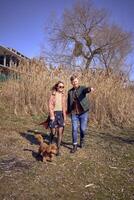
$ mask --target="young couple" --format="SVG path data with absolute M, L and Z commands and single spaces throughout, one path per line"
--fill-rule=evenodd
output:
M 54 85 L 52 89 L 52 93 L 49 100 L 49 111 L 50 119 L 49 126 L 51 130 L 50 137 L 50 143 L 52 143 L 54 135 L 55 135 L 55 130 L 57 130 L 58 137 L 57 142 L 58 151 L 57 155 L 60 155 L 60 146 L 62 139 L 65 124 L 66 120 L 66 113 L 70 114 L 71 118 L 72 128 L 72 136 L 73 148 L 71 149 L 71 153 L 75 153 L 77 150 L 77 143 L 78 129 L 78 125 L 80 125 L 80 147 L 82 148 L 84 144 L 85 131 L 87 127 L 88 118 L 89 104 L 88 97 L 87 99 L 86 94 L 94 90 L 93 88 L 82 86 L 79 85 L 79 81 L 77 75 L 72 75 L 70 79 L 71 83 L 73 87 L 68 91 L 68 98 L 66 103 L 66 99 L 64 93 L 64 82 L 60 81 Z M 67 104 L 67 112 L 66 109 L 66 105 Z

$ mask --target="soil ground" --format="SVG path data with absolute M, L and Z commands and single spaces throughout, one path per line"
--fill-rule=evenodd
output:
M 49 162 L 45 163 L 38 160 L 37 158 L 38 144 L 34 137 L 34 131 L 35 129 L 43 135 L 45 140 L 49 140 L 49 131 L 42 128 L 37 125 L 40 120 L 35 117 L 17 117 L 6 110 L 2 103 L 0 103 L 0 181 L 0 200 L 59 200 L 130 200 L 134 199 L 134 129 L 127 129 L 99 130 L 89 127 L 87 131 L 85 147 L 82 149 L 78 148 L 78 151 L 74 154 L 70 154 L 70 149 L 72 148 L 71 141 L 71 126 L 67 125 L 65 129 L 63 141 L 61 148 L 61 156 L 55 157 L 54 158 L 53 162 Z

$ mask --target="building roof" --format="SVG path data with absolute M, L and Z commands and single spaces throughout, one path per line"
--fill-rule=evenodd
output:
M 12 48 L 6 47 L 0 45 L 0 55 L 9 55 L 17 57 L 19 59 L 29 59 L 29 58 L 25 56 L 16 50 Z

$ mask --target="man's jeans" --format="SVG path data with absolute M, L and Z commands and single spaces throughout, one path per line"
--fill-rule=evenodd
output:
M 73 144 L 77 144 L 78 131 L 79 123 L 80 125 L 80 138 L 83 139 L 84 139 L 85 133 L 86 127 L 87 129 L 88 116 L 88 112 L 85 112 L 85 113 L 78 115 L 80 114 L 71 114 L 72 128 L 72 134 Z

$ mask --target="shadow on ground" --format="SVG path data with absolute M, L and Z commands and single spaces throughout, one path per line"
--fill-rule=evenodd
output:
M 134 144 L 134 137 L 133 136 L 129 137 L 117 136 L 107 133 L 100 133 L 100 137 L 104 139 L 105 140 L 110 140 L 115 141 L 121 143 Z
M 35 151 L 30 149 L 25 148 L 22 150 L 32 152 L 32 156 L 34 157 L 36 161 L 42 161 L 42 156 L 38 154 L 39 153 Z
M 109 140 L 109 142 L 113 141 L 122 144 L 120 143 L 124 144 L 122 143 L 127 144 L 132 144 L 133 146 L 134 142 L 134 131 L 128 132 L 128 130 L 126 135 L 126 131 L 125 131 L 121 133 L 117 131 L 116 134 L 114 131 L 113 133 L 111 132 L 112 133 L 106 132 L 101 132 L 93 130 L 90 130 L 89 137 L 92 136 L 98 137 L 108 142 Z
M 41 134 L 43 136 L 44 140 L 46 140 L 48 142 L 50 138 L 49 135 L 41 131 L 28 130 L 25 132 L 20 132 L 19 134 L 30 142 L 31 145 L 35 144 L 36 146 L 38 143 L 38 142 L 36 138 L 35 139 L 35 134 Z

